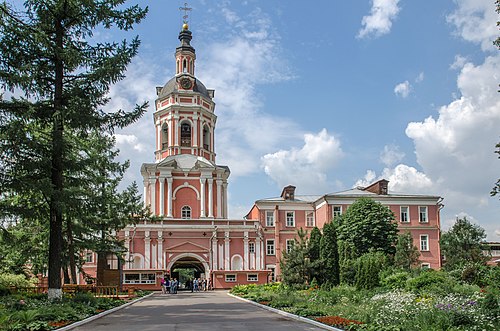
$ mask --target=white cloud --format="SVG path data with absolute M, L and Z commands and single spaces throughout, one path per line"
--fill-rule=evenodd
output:
M 410 166 L 404 164 L 400 164 L 393 168 L 388 167 L 383 169 L 382 173 L 378 176 L 376 174 L 374 170 L 368 170 L 363 179 L 358 180 L 355 184 L 355 186 L 363 186 L 365 187 L 380 179 L 385 179 L 389 181 L 389 191 L 392 192 L 418 194 L 418 193 L 425 194 L 436 194 L 431 192 L 433 183 L 425 174 Z
M 410 83 L 406 80 L 405 82 L 397 84 L 394 89 L 394 93 L 398 96 L 404 98 L 408 97 L 409 93 L 410 93 L 411 87 Z
M 372 0 L 372 6 L 371 11 L 369 16 L 363 16 L 362 21 L 363 28 L 359 32 L 357 36 L 359 38 L 363 38 L 369 36 L 378 37 L 385 34 L 389 33 L 392 26 L 392 22 L 396 17 L 400 10 L 398 6 L 399 0 Z
M 302 193 L 311 193 L 324 192 L 329 188 L 328 181 L 327 172 L 332 169 L 343 155 L 339 140 L 333 136 L 328 134 L 327 130 L 323 129 L 317 134 L 304 134 L 304 144 L 301 149 L 281 150 L 271 154 L 264 155 L 261 160 L 266 174 L 281 187 L 290 184 L 299 187 Z
M 467 62 L 467 58 L 460 55 L 456 55 L 455 58 L 454 62 L 450 65 L 450 69 L 455 70 L 460 69 L 464 68 L 463 67 Z
M 140 142 L 138 136 L 134 135 L 114 134 L 115 137 L 117 145 L 120 149 L 123 145 L 125 148 L 130 147 L 137 151 L 141 152 L 146 151 L 146 149 L 144 145 Z
M 415 82 L 418 83 L 422 82 L 424 79 L 424 73 L 422 72 L 420 72 L 418 76 L 415 78 Z
M 280 145 L 300 138 L 302 134 L 296 124 L 289 119 L 276 117 L 262 111 L 262 106 L 257 89 L 258 84 L 269 84 L 294 78 L 282 57 L 278 56 L 280 52 L 279 38 L 270 28 L 272 24 L 266 14 L 257 9 L 246 17 L 238 17 L 229 10 L 224 11 L 226 22 L 233 25 L 227 34 L 227 39 L 207 45 L 200 53 L 198 64 L 198 74 L 202 81 L 207 82 L 207 87 L 216 89 L 216 112 L 219 118 L 217 125 L 217 150 L 225 151 L 219 154 L 217 162 L 230 166 L 232 178 L 254 173 L 260 170 L 259 158 L 263 155 L 277 149 Z
M 405 153 L 400 151 L 398 146 L 391 144 L 393 145 L 386 145 L 380 155 L 380 159 L 383 164 L 389 167 L 399 162 L 404 158 L 405 154 Z
M 498 19 L 495 9 L 495 3 L 491 0 L 456 0 L 457 8 L 453 13 L 447 16 L 447 21 L 452 24 L 457 28 L 457 34 L 468 41 L 480 44 L 482 49 L 492 51 L 497 48 L 492 43 L 498 35 L 498 28 L 495 26 Z

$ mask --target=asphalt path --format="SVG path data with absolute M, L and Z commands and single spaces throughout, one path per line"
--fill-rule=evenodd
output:
M 280 331 L 293 331 L 306 330 L 315 331 L 324 329 L 303 322 L 288 318 L 229 296 L 226 291 L 213 291 L 209 292 L 180 292 L 176 294 L 157 294 L 91 322 L 73 329 L 79 331 L 98 331 L 105 330 L 130 331 L 134 330 L 145 331 L 155 331 L 159 330 L 166 331 L 208 331 L 233 330 L 244 331 L 249 330 L 261 331 L 265 330 Z

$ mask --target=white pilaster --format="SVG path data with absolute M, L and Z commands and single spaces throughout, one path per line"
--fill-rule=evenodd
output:
M 150 206 L 152 214 L 152 215 L 156 215 L 156 177 L 150 177 L 150 184 L 149 188 L 150 192 Z
M 213 180 L 214 179 L 210 178 L 207 180 L 208 184 L 208 217 L 213 218 Z
M 159 230 L 158 233 L 158 248 L 157 261 L 157 265 L 158 269 L 163 269 L 163 264 L 164 266 L 163 259 L 163 234 L 161 230 Z
M 231 270 L 230 267 L 230 244 L 229 233 L 227 230 L 225 233 L 224 248 L 225 252 L 224 253 L 224 264 L 225 270 Z
M 147 207 L 148 203 L 148 192 L 149 182 L 145 180 L 144 182 L 143 180 L 143 184 L 144 186 L 143 191 L 144 207 Z
M 262 270 L 262 258 L 261 245 L 261 241 L 260 237 L 257 237 L 255 243 L 255 247 L 256 265 L 256 269 L 261 270 Z
M 130 242 L 131 240 L 129 236 L 130 232 L 126 230 L 125 231 L 125 240 L 124 244 L 125 252 L 125 260 L 124 269 L 130 269 Z
M 218 270 L 218 257 L 217 242 L 216 231 L 214 231 L 214 233 L 212 237 L 212 256 L 213 254 L 212 261 L 212 270 Z
M 145 236 L 144 243 L 145 247 L 144 252 L 144 268 L 147 269 L 151 268 L 151 257 L 150 259 L 151 251 L 151 244 L 150 233 L 149 231 L 145 231 Z
M 157 146 L 156 150 L 162 150 L 161 133 L 161 126 L 160 121 L 157 121 L 156 124 L 156 130 L 157 142 Z
M 227 182 L 224 182 L 223 185 L 223 214 L 224 218 L 227 218 L 228 213 L 227 206 Z
M 218 252 L 219 268 L 222 268 L 224 265 L 224 248 L 223 244 L 220 244 L 218 247 Z
M 217 200 L 217 205 L 216 218 L 223 218 L 222 215 L 222 205 L 221 207 L 222 201 L 222 194 L 221 190 L 222 184 L 222 180 L 218 179 L 216 180 Z
M 165 178 L 160 176 L 159 178 L 160 186 L 159 213 L 160 217 L 164 215 L 164 209 L 165 197 L 164 190 Z
M 244 256 L 243 260 L 244 264 L 244 270 L 249 270 L 249 249 L 248 245 L 249 241 L 248 237 L 248 233 L 246 230 L 244 233 L 244 241 L 243 239 L 244 245 Z
M 178 147 L 179 145 L 179 136 L 180 128 L 178 124 L 179 117 L 176 113 L 173 117 L 173 123 L 172 127 L 174 136 L 175 146 Z
M 167 213 L 167 217 L 172 217 L 172 194 L 173 196 L 172 188 L 173 178 L 171 177 L 167 177 L 167 182 L 168 198 L 167 202 L 168 204 L 167 209 L 168 207 Z
M 200 217 L 202 218 L 206 216 L 205 209 L 205 188 L 206 178 L 200 178 Z
M 194 114 L 193 117 L 193 130 L 192 128 L 193 136 L 193 147 L 197 147 L 198 145 L 198 133 L 197 135 L 198 129 L 198 118 L 197 114 Z M 200 146 L 202 146 L 201 143 Z
M 151 268 L 153 269 L 157 269 L 157 256 L 158 258 L 157 250 L 157 246 L 154 244 L 152 244 L 151 257 Z

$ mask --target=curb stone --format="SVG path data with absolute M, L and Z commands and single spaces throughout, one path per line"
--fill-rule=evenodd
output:
M 238 296 L 228 293 L 229 296 L 254 305 L 266 310 L 279 314 L 288 318 L 304 322 L 324 329 L 332 331 L 345 331 L 319 322 L 315 321 L 311 319 L 296 315 L 277 309 L 264 305 L 258 303 Z
M 95 315 L 93 315 L 85 319 L 75 322 L 63 327 L 55 329 L 57 331 L 64 331 L 71 330 L 75 328 L 83 325 L 100 318 L 119 310 L 120 310 L 133 304 L 149 297 L 155 294 L 154 292 L 152 293 L 147 295 L 139 298 L 114 308 L 107 310 Z

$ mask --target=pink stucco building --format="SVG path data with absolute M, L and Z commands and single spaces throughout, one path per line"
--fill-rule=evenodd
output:
M 174 270 L 181 268 L 191 268 L 197 270 L 193 276 L 210 279 L 214 288 L 229 288 L 236 284 L 263 283 L 275 280 L 280 274 L 279 262 L 283 251 L 290 248 L 299 228 L 310 230 L 315 226 L 321 228 L 337 214 L 342 214 L 358 197 L 369 197 L 389 207 L 395 214 L 401 231 L 411 231 L 415 245 L 420 249 L 422 267 L 440 268 L 439 231 L 440 227 L 439 216 L 441 198 L 436 196 L 392 194 L 388 190 L 388 182 L 383 179 L 365 188 L 356 188 L 342 192 L 313 196 L 295 196 L 295 186 L 286 186 L 279 197 L 257 200 L 244 219 L 228 219 L 227 208 L 227 187 L 230 171 L 227 166 L 217 165 L 216 160 L 214 135 L 217 117 L 215 113 L 214 90 L 208 89 L 195 75 L 196 52 L 191 45 L 192 35 L 185 24 L 179 35 L 180 44 L 175 51 L 175 75 L 163 86 L 157 88 L 157 98 L 155 102 L 154 127 L 156 137 L 153 163 L 143 163 L 141 170 L 144 186 L 144 202 L 160 220 L 153 222 L 146 222 L 128 226 L 117 235 L 124 240 L 127 251 L 123 268 L 122 279 L 124 284 L 144 288 L 159 288 L 160 278 L 167 274 L 175 276 Z M 96 257 L 89 253 L 86 268 L 91 275 Z

